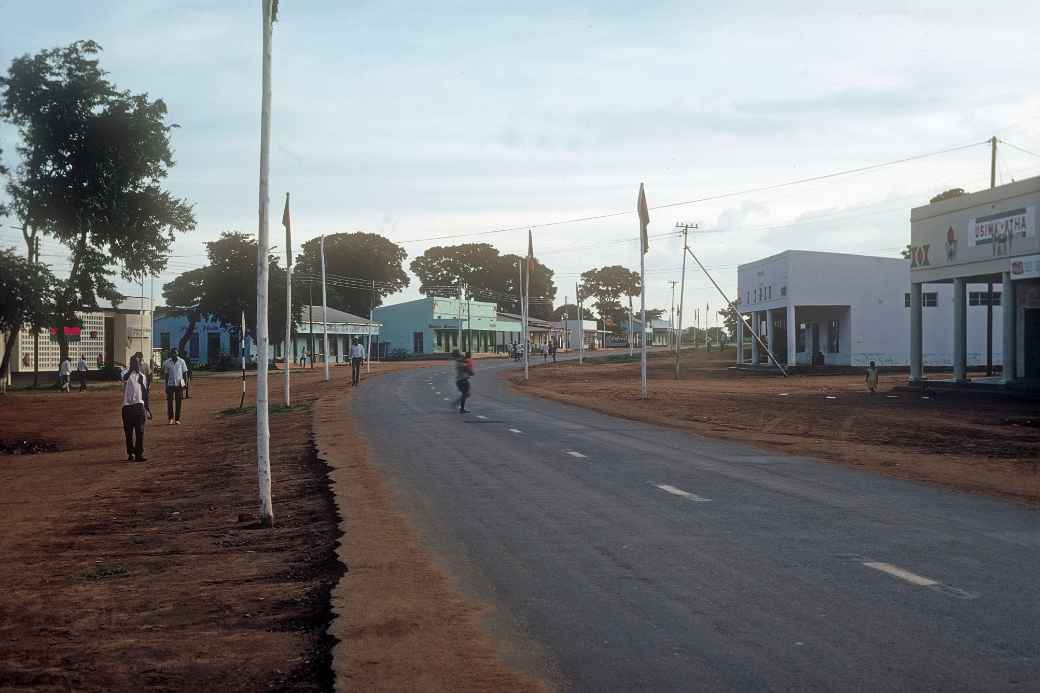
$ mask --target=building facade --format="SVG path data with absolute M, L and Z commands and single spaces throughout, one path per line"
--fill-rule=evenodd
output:
M 352 339 L 359 338 L 366 344 L 379 339 L 379 324 L 349 313 L 331 308 L 327 308 L 327 322 L 323 322 L 324 313 L 321 306 L 303 306 L 299 320 L 294 324 L 290 360 L 299 363 L 313 353 L 315 362 L 322 362 L 325 356 L 325 335 L 327 329 L 330 363 L 341 363 L 349 361 L 349 347 Z M 206 319 L 196 323 L 193 333 L 185 344 L 183 356 L 195 363 L 217 363 L 226 358 L 237 359 L 241 357 L 238 329 Z M 172 348 L 177 348 L 189 325 L 187 318 L 176 316 L 163 316 L 160 309 L 154 325 L 155 347 L 165 354 Z M 280 342 L 269 347 L 269 358 L 285 359 L 285 343 Z M 255 360 L 256 349 L 252 338 L 246 336 L 246 356 L 250 361 Z
M 754 337 L 755 333 L 783 365 L 867 366 L 871 360 L 882 366 L 909 366 L 911 296 L 907 289 L 910 261 L 902 259 L 807 251 L 787 251 L 738 267 L 739 310 L 745 320 L 738 322 L 737 363 L 763 363 L 769 359 Z M 952 291 L 937 286 L 919 298 L 925 315 L 925 355 L 928 366 L 951 366 L 953 362 L 953 341 L 944 325 L 954 312 Z M 986 364 L 986 284 L 973 284 L 969 322 L 970 364 Z M 994 334 L 999 334 L 1001 324 L 999 311 L 994 311 Z M 1001 363 L 999 343 L 994 346 L 993 362 Z M 750 348 L 745 350 L 746 328 L 752 331 Z M 999 303 L 1001 295 L 995 290 L 993 300 Z
M 456 349 L 476 353 L 499 353 L 508 351 L 512 345 L 522 343 L 523 327 L 520 315 L 498 311 L 496 303 L 473 300 L 460 300 L 456 298 L 427 297 L 419 299 L 375 308 L 374 318 L 382 324 L 382 338 L 391 350 L 402 350 L 410 354 L 450 353 Z M 529 340 L 533 347 L 540 348 L 555 340 L 558 344 L 562 337 L 562 330 L 551 322 L 529 318 Z
M 65 334 L 68 339 L 69 359 L 75 365 L 81 355 L 86 359 L 89 370 L 96 370 L 99 355 L 103 363 L 127 364 L 133 354 L 139 351 L 146 355 L 150 354 L 152 311 L 125 307 L 103 306 L 93 311 L 76 312 L 82 323 L 81 327 L 65 327 Z M 60 349 L 56 328 L 42 328 L 38 334 L 38 339 L 34 341 L 33 331 L 26 326 L 19 333 L 14 343 L 10 369 L 12 373 L 34 372 L 37 349 L 39 357 L 39 368 L 41 372 L 56 371 L 60 364 Z
M 911 381 L 920 381 L 927 363 L 925 297 L 937 286 L 948 286 L 952 293 L 953 314 L 941 327 L 952 342 L 952 364 L 955 381 L 966 381 L 972 353 L 971 320 L 972 295 L 978 286 L 992 284 L 1000 293 L 1000 330 L 994 329 L 994 349 L 1002 352 L 1002 382 L 1010 384 L 1026 380 L 1030 385 L 1040 383 L 1040 236 L 1037 231 L 1037 210 L 1040 205 L 1040 176 L 932 203 L 911 210 L 910 310 L 909 314 Z

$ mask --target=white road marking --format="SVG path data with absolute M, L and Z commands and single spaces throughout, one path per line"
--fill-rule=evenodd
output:
M 448 402 L 446 401 L 450 401 L 450 398 L 446 397 L 445 398 L 444 396 L 443 401 Z
M 837 399 L 837 397 L 835 396 L 825 396 L 826 399 Z
M 518 429 L 512 428 L 507 429 L 512 433 L 517 434 L 523 434 L 523 431 Z
M 476 415 L 478 419 L 486 419 L 488 418 L 484 415 Z
M 711 499 L 700 496 L 683 490 L 667 484 L 654 484 L 655 487 L 668 493 L 678 496 L 683 497 L 695 502 L 711 502 Z
M 868 561 L 862 563 L 863 565 L 880 571 L 918 586 L 934 586 L 939 584 L 938 582 L 903 569 L 889 563 L 881 562 Z
M 573 457 L 578 458 L 586 458 L 587 456 L 579 452 L 575 451 L 565 451 L 566 453 L 567 454 Z

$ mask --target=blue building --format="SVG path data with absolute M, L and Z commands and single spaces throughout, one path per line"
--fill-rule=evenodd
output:
M 341 363 L 349 360 L 348 352 L 351 338 L 360 338 L 364 344 L 372 338 L 374 349 L 380 333 L 380 323 L 329 307 L 326 314 L 321 306 L 302 306 L 300 318 L 293 327 L 293 343 L 291 359 L 299 363 L 305 355 L 315 354 L 315 362 L 322 362 L 326 332 L 328 336 L 330 362 Z M 183 356 L 195 363 L 216 363 L 223 357 L 240 358 L 240 342 L 237 327 L 224 327 L 212 320 L 201 320 L 196 323 L 194 332 L 188 339 Z M 164 355 L 172 348 L 176 348 L 188 328 L 187 318 L 164 315 L 163 308 L 157 308 L 153 326 L 153 346 L 163 350 Z M 285 359 L 283 342 L 270 347 L 269 357 Z M 252 338 L 246 337 L 246 355 L 252 362 L 256 351 Z M 327 323 L 322 321 L 327 314 Z

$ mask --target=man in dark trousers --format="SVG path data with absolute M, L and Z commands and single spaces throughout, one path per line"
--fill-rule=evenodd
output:
M 469 413 L 465 406 L 466 400 L 469 396 L 470 388 L 469 378 L 474 375 L 473 364 L 469 351 L 464 356 L 456 350 L 452 353 L 455 358 L 456 374 L 456 383 L 460 393 L 459 399 L 457 400 L 460 406 L 460 413 Z
M 350 350 L 350 357 L 352 372 L 352 385 L 357 386 L 360 381 L 360 369 L 365 357 L 365 350 L 357 338 L 353 338 Z
M 166 388 L 168 425 L 180 424 L 183 389 L 185 385 L 185 377 L 187 366 L 184 360 L 179 357 L 177 349 L 173 349 L 169 357 L 163 365 Z
M 147 379 L 141 371 L 140 366 L 140 361 L 135 355 L 131 360 L 129 369 L 120 374 L 123 382 L 122 415 L 128 461 L 146 461 L 144 454 L 144 426 L 146 418 L 151 419 L 149 404 L 149 389 Z
M 80 385 L 79 391 L 82 392 L 87 390 L 87 386 L 86 382 L 88 366 L 85 356 L 81 354 L 77 364 L 77 369 Z

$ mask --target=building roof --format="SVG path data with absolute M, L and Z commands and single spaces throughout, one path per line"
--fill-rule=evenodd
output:
M 548 328 L 552 326 L 552 322 L 532 317 L 529 317 L 529 324 L 533 326 Z M 522 321 L 522 316 L 502 311 L 497 311 L 498 317 L 517 321 Z
M 380 324 L 378 321 L 371 321 L 367 318 L 360 317 L 354 314 L 329 307 L 327 311 L 328 323 L 356 324 L 361 325 Z M 313 309 L 314 323 L 323 322 L 323 307 L 319 305 L 310 306 L 304 305 L 301 309 L 299 322 L 310 322 L 310 309 Z
M 824 258 L 829 257 L 851 257 L 865 260 L 902 261 L 906 261 L 901 258 L 897 258 L 872 255 L 865 255 L 853 253 L 845 253 L 821 251 L 816 251 L 789 249 L 776 254 L 738 265 L 738 272 L 744 268 L 753 266 L 763 263 L 771 262 L 781 258 L 790 258 L 802 256 L 807 256 Z

